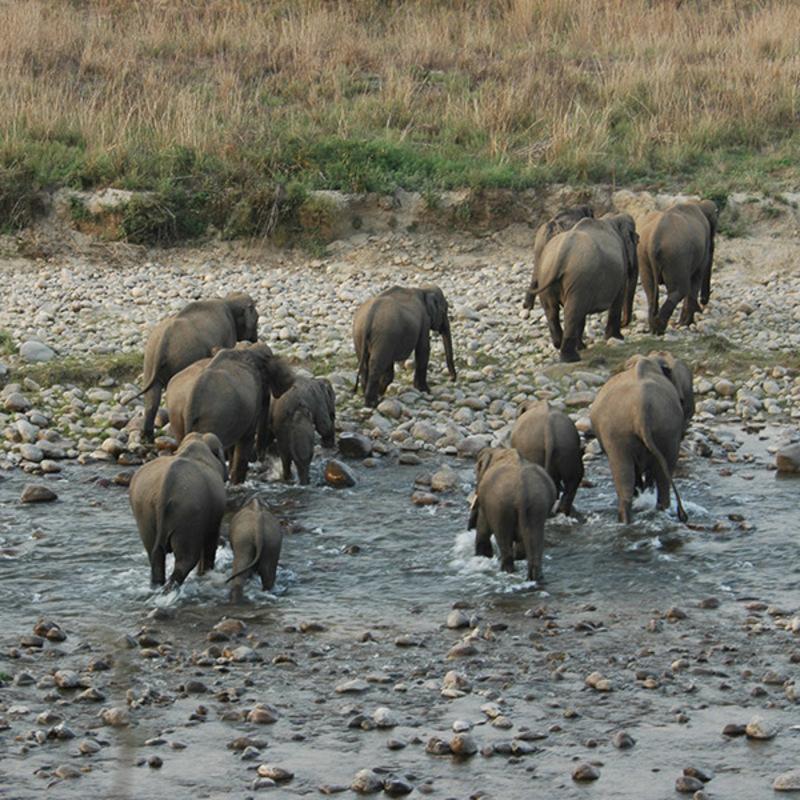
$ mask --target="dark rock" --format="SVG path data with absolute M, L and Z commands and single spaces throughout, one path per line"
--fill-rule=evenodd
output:
M 373 447 L 372 440 L 363 434 L 351 432 L 341 433 L 338 441 L 339 451 L 341 455 L 347 458 L 360 459 L 366 458 L 371 455 Z
M 58 499 L 57 494 L 47 487 L 40 484 L 26 484 L 23 488 L 19 502 L 27 503 L 51 502 Z
M 326 462 L 324 469 L 324 478 L 326 483 L 333 488 L 347 488 L 356 485 L 356 480 L 351 470 L 343 463 L 334 459 L 332 459 Z

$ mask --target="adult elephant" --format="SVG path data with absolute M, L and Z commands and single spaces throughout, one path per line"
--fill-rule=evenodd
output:
M 173 456 L 155 458 L 137 470 L 130 484 L 129 499 L 142 541 L 149 556 L 152 583 L 159 586 L 165 583 L 165 560 L 168 553 L 175 553 L 175 564 L 167 586 L 180 585 L 198 563 L 198 575 L 213 568 L 219 537 L 219 530 L 226 504 L 225 485 L 226 476 L 225 457 L 220 440 L 212 434 L 189 434 Z
M 394 362 L 406 360 L 413 351 L 415 358 L 414 386 L 420 391 L 429 392 L 427 373 L 430 351 L 430 331 L 441 333 L 450 379 L 456 380 L 451 331 L 447 302 L 441 289 L 436 286 L 424 286 L 420 288 L 409 288 L 394 286 L 360 305 L 355 314 L 353 324 L 353 337 L 358 363 L 358 369 L 354 393 L 358 390 L 359 381 L 364 386 L 365 404 L 373 408 L 394 378 Z
M 586 315 L 608 310 L 605 338 L 622 338 L 621 326 L 630 322 L 638 270 L 636 245 L 638 240 L 634 220 L 629 214 L 608 214 L 599 219 L 582 219 L 569 230 L 555 236 L 547 242 L 535 267 L 532 279 L 523 304 L 525 309 L 530 310 L 537 294 L 545 313 L 554 346 L 560 350 L 561 361 L 572 362 L 580 360 L 578 349 L 582 347 Z M 564 326 L 562 331 L 559 309 L 564 306 Z
M 658 360 L 640 356 L 634 360 L 627 369 L 609 379 L 598 393 L 590 409 L 590 416 L 594 432 L 608 457 L 618 498 L 619 521 L 630 523 L 633 494 L 642 476 L 653 475 L 657 488 L 657 507 L 662 510 L 669 507 L 670 486 L 675 493 L 679 519 L 686 522 L 687 516 L 671 475 L 677 461 L 684 428 L 684 415 L 676 388 L 664 374 Z
M 211 356 L 214 348 L 231 347 L 239 340 L 255 342 L 257 338 L 258 316 L 253 299 L 247 293 L 230 293 L 226 297 L 191 302 L 178 313 L 159 322 L 149 335 L 144 354 L 144 386 L 140 394 L 145 396 L 145 415 L 143 427 L 144 440 L 153 441 L 154 423 L 162 393 L 172 376 L 198 360 Z
M 527 558 L 527 580 L 541 580 L 544 543 L 544 525 L 558 496 L 556 488 L 546 471 L 538 465 L 525 461 L 516 450 L 505 448 L 486 448 L 479 453 L 476 465 L 476 497 L 470 514 L 469 527 L 476 529 L 475 550 L 476 556 L 492 557 L 493 551 L 490 536 L 494 535 L 500 554 L 501 570 L 513 572 L 516 555 Z
M 693 386 L 693 372 L 691 366 L 681 359 L 676 357 L 668 351 L 651 351 L 647 357 L 656 360 L 665 376 L 669 379 L 677 391 L 683 413 L 684 421 L 683 432 L 685 433 L 695 412 L 695 402 Z M 640 356 L 632 356 L 626 363 L 626 368 L 632 367 Z
M 266 433 L 271 395 L 279 397 L 292 386 L 294 375 L 291 368 L 264 343 L 254 343 L 220 350 L 202 370 L 190 365 L 188 378 L 181 373 L 173 378 L 179 389 L 175 394 L 178 399 L 173 407 L 168 386 L 170 419 L 176 436 L 194 431 L 215 433 L 227 452 L 233 450 L 230 474 L 232 483 L 241 483 L 246 475 L 254 444 L 260 454 L 265 450 Z
M 584 475 L 583 452 L 578 432 L 572 419 L 560 410 L 551 408 L 547 400 L 536 402 L 525 402 L 520 407 L 520 415 L 512 428 L 511 445 L 524 458 L 543 467 L 553 481 L 561 498 L 558 510 L 568 516 L 571 514 L 573 501 Z
M 718 225 L 717 207 L 711 200 L 683 202 L 664 211 L 651 212 L 641 221 L 638 251 L 640 277 L 647 297 L 650 332 L 657 334 L 663 333 L 677 304 L 683 300 L 684 304 L 679 321 L 681 325 L 691 325 L 697 312 L 709 302 L 715 236 Z M 666 288 L 667 298 L 659 309 L 659 287 L 662 283 Z

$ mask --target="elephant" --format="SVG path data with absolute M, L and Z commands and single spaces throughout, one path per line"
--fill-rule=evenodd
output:
M 618 514 L 620 522 L 630 523 L 633 493 L 643 476 L 653 475 L 657 489 L 657 507 L 662 510 L 669 508 L 670 486 L 675 494 L 679 518 L 683 523 L 688 519 L 672 475 L 677 460 L 684 427 L 684 414 L 676 388 L 664 374 L 657 359 L 639 356 L 622 372 L 611 377 L 599 391 L 590 409 L 590 416 L 594 433 L 608 457 L 618 499 Z
M 130 483 L 129 499 L 142 541 L 149 557 L 151 568 L 151 580 L 154 585 L 165 585 L 165 555 L 172 551 L 175 555 L 175 564 L 165 590 L 181 584 L 197 564 L 199 576 L 213 568 L 219 539 L 220 524 L 226 507 L 225 482 L 227 478 L 224 452 L 220 440 L 213 434 L 192 433 L 186 436 L 174 455 L 154 459 L 138 469 Z
M 693 384 L 693 373 L 691 367 L 681 359 L 677 358 L 667 351 L 652 351 L 647 355 L 658 362 L 664 375 L 669 379 L 678 393 L 684 419 L 684 435 L 695 412 L 695 402 Z M 626 369 L 634 364 L 638 356 L 634 356 L 626 362 Z
M 708 304 L 714 251 L 714 242 L 718 224 L 717 208 L 712 200 L 683 202 L 663 211 L 655 211 L 645 216 L 640 225 L 640 239 L 638 247 L 639 270 L 648 303 L 648 317 L 650 333 L 663 334 L 675 307 L 680 301 L 684 302 L 679 324 L 688 326 L 693 323 L 695 313 Z M 659 309 L 659 287 L 662 283 L 666 288 L 667 298 Z
M 285 417 L 276 431 L 278 449 L 282 464 L 282 473 L 284 481 L 290 481 L 292 476 L 291 466 L 293 462 L 298 472 L 298 480 L 301 485 L 307 485 L 311 482 L 309 472 L 314 452 L 314 420 L 313 415 L 306 405 L 300 403 L 294 409 L 290 417 Z
M 552 480 L 561 496 L 558 511 L 570 517 L 575 495 L 584 475 L 583 452 L 579 434 L 571 418 L 559 410 L 550 408 L 547 401 L 522 403 L 520 407 L 521 413 L 513 427 L 511 435 L 511 446 L 525 459 L 543 467 Z
M 163 389 L 167 386 L 171 377 L 198 360 L 211 356 L 214 347 L 232 347 L 237 341 L 244 340 L 255 342 L 257 338 L 258 314 L 253 299 L 245 293 L 232 293 L 223 298 L 216 298 L 189 303 L 178 313 L 159 322 L 149 335 L 144 354 L 144 388 L 137 396 L 145 395 L 145 415 L 143 427 L 143 439 L 153 441 L 154 423 Z
M 581 220 L 569 230 L 556 235 L 547 242 L 535 267 L 533 276 L 523 304 L 525 309 L 530 310 L 537 294 L 545 312 L 554 346 L 560 350 L 561 361 L 572 362 L 580 360 L 578 351 L 583 345 L 583 333 L 587 314 L 609 310 L 605 337 L 622 339 L 621 326 L 630 322 L 638 272 L 636 247 L 638 239 L 633 218 L 627 214 L 608 214 L 599 219 L 587 218 Z M 558 308 L 564 305 L 564 328 L 562 332 Z
M 253 498 L 251 502 L 246 505 L 232 517 L 229 530 L 229 537 L 234 556 L 232 574 L 226 582 L 232 582 L 230 602 L 239 604 L 242 600 L 244 583 L 255 571 L 259 574 L 263 591 L 273 589 L 282 544 L 283 534 L 281 525 L 272 513 L 263 507 L 257 498 Z
M 430 351 L 430 331 L 441 333 L 447 365 L 452 381 L 456 380 L 451 331 L 447 302 L 441 288 L 429 285 L 420 288 L 392 287 L 361 304 L 354 315 L 353 336 L 358 365 L 354 394 L 358 391 L 359 380 L 363 385 L 366 405 L 374 408 L 394 378 L 394 363 L 405 360 L 413 351 L 415 356 L 414 386 L 421 392 L 429 392 L 427 373 Z
M 543 249 L 549 240 L 559 233 L 569 230 L 583 218 L 594 218 L 594 209 L 588 205 L 578 205 L 578 206 L 560 209 L 551 219 L 539 226 L 535 236 L 533 254 L 533 261 L 534 265 L 539 263 Z
M 254 444 L 258 453 L 263 455 L 266 449 L 266 433 L 271 395 L 279 397 L 293 385 L 294 373 L 284 360 L 274 355 L 265 343 L 240 343 L 236 347 L 222 349 L 203 367 L 189 366 L 186 375 L 180 373 L 173 378 L 168 387 L 170 419 L 176 439 L 192 431 L 216 433 L 227 452 L 232 451 L 230 474 L 232 483 L 240 483 L 245 479 Z M 175 388 L 173 404 L 170 386 Z
M 270 407 L 267 445 L 275 438 L 279 429 L 292 417 L 296 408 L 302 404 L 311 412 L 316 430 L 320 434 L 323 446 L 330 448 L 335 446 L 336 395 L 330 381 L 324 378 L 310 378 L 298 375 L 295 379 L 293 386 L 280 397 L 273 400 Z
M 545 470 L 538 465 L 524 460 L 516 450 L 508 448 L 485 448 L 479 453 L 476 465 L 476 497 L 470 513 L 469 528 L 476 530 L 475 556 L 491 557 L 493 553 L 491 539 L 492 533 L 497 543 L 500 555 L 501 569 L 513 573 L 515 556 L 527 558 L 527 579 L 541 581 L 544 544 L 544 526 L 558 497 L 556 486 Z

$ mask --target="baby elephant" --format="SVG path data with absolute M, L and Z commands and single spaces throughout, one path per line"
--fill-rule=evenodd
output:
M 541 580 L 544 543 L 544 525 L 558 496 L 554 483 L 543 468 L 522 459 L 516 450 L 504 448 L 485 448 L 479 455 L 476 467 L 477 482 L 476 497 L 470 516 L 469 527 L 476 529 L 475 552 L 478 556 L 491 557 L 493 553 L 491 541 L 492 533 L 497 541 L 502 569 L 507 572 L 514 572 L 515 550 L 521 549 L 528 563 L 527 580 Z
M 175 455 L 157 458 L 140 467 L 130 483 L 129 498 L 141 538 L 150 558 L 152 583 L 159 586 L 165 584 L 165 561 L 167 552 L 175 553 L 175 563 L 167 588 L 181 584 L 199 561 L 198 575 L 213 568 L 219 537 L 219 530 L 226 503 L 225 484 L 227 473 L 222 445 L 214 434 L 191 433 L 184 438 Z
M 523 403 L 520 407 L 521 414 L 514 425 L 511 436 L 511 444 L 523 458 L 544 468 L 553 481 L 562 498 L 557 511 L 571 515 L 573 501 L 584 474 L 580 437 L 572 420 L 563 412 L 550 408 L 547 401 Z
M 230 597 L 231 603 L 240 603 L 242 599 L 244 582 L 256 571 L 260 576 L 263 591 L 273 589 L 282 543 L 282 530 L 278 520 L 254 498 L 251 502 L 234 515 L 231 521 L 229 536 L 234 555 L 233 573 L 227 582 L 232 582 Z
M 285 419 L 276 432 L 277 444 L 282 464 L 283 480 L 290 481 L 292 477 L 292 462 L 298 472 L 298 480 L 301 485 L 308 485 L 310 481 L 310 466 L 313 459 L 315 439 L 315 432 L 313 414 L 305 404 L 299 404 L 294 410 L 290 417 Z

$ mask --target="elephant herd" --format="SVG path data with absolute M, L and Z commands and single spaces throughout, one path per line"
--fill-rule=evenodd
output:
M 153 585 L 179 586 L 196 566 L 200 575 L 213 567 L 226 503 L 225 482 L 242 483 L 252 459 L 264 460 L 271 444 L 278 450 L 284 480 L 291 480 L 293 464 L 301 484 L 308 484 L 317 432 L 326 448 L 335 446 L 336 397 L 329 380 L 299 376 L 258 337 L 258 312 L 250 295 L 236 292 L 225 297 L 193 302 L 155 326 L 145 347 L 143 438 L 151 442 L 162 393 L 166 389 L 170 427 L 178 449 L 141 466 L 130 483 L 130 502 L 151 567 Z M 637 277 L 641 277 L 647 298 L 650 331 L 662 333 L 677 303 L 684 301 L 680 322 L 687 325 L 709 297 L 717 213 L 713 202 L 688 202 L 647 216 L 638 229 L 628 214 L 607 214 L 597 220 L 588 205 L 562 210 L 538 230 L 534 245 L 534 273 L 523 304 L 529 310 L 538 295 L 555 345 L 564 361 L 579 360 L 587 314 L 608 311 L 606 335 L 621 338 L 621 328 L 631 322 Z M 584 476 L 583 449 L 575 425 L 567 415 L 543 402 L 522 403 L 507 448 L 486 448 L 477 455 L 475 496 L 468 525 L 476 530 L 475 555 L 492 557 L 494 535 L 503 571 L 513 571 L 515 559 L 527 560 L 529 580 L 541 580 L 545 520 L 554 513 L 571 514 L 574 498 Z M 617 495 L 620 522 L 629 523 L 634 492 L 655 485 L 659 509 L 668 508 L 671 489 L 675 493 L 679 519 L 687 519 L 672 477 L 681 441 L 694 410 L 691 368 L 667 352 L 634 357 L 600 389 L 590 409 L 592 429 L 609 460 Z M 355 387 L 362 386 L 366 405 L 375 407 L 394 378 L 394 365 L 414 355 L 414 387 L 429 393 L 427 377 L 431 331 L 441 335 L 450 378 L 457 380 L 447 299 L 438 286 L 416 288 L 392 287 L 359 305 L 353 320 L 353 340 L 358 364 Z M 230 523 L 230 540 L 234 553 L 231 600 L 240 601 L 246 577 L 257 572 L 265 590 L 273 587 L 281 547 L 282 525 L 256 498 L 235 514 Z M 164 565 L 167 553 L 174 553 L 174 567 L 168 582 Z M 665 284 L 668 298 L 659 309 L 658 289 Z M 563 329 L 558 315 L 564 307 Z

